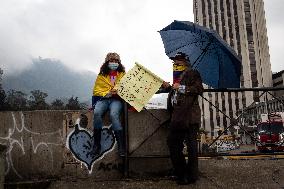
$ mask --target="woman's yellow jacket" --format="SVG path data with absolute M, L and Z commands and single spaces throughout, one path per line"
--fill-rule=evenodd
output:
M 98 96 L 103 97 L 115 86 L 110 83 L 110 77 L 109 75 L 105 76 L 100 74 L 97 77 L 93 90 L 93 96 Z M 125 72 L 118 72 L 117 79 L 116 78 L 116 82 L 117 84 L 120 80 L 125 74 Z

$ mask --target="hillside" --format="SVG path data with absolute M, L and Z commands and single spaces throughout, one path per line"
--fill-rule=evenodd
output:
M 48 93 L 47 101 L 51 101 L 56 98 L 64 99 L 69 98 L 72 96 L 76 96 L 79 97 L 80 102 L 90 102 L 92 93 L 92 88 L 97 74 L 93 72 L 86 71 L 82 72 L 78 72 L 70 69 L 61 62 L 57 60 L 38 58 L 40 59 L 34 59 L 32 66 L 28 69 L 20 73 L 13 75 L 3 76 L 3 88 L 7 91 L 11 89 L 18 90 L 22 91 L 29 95 L 30 91 L 38 89 L 44 92 Z

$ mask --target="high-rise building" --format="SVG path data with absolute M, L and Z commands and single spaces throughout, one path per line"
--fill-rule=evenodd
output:
M 272 76 L 273 80 L 273 87 L 284 87 L 284 70 L 281 71 L 276 73 L 275 72 Z M 284 99 L 284 90 L 279 90 L 281 91 L 275 91 L 274 94 L 276 97 L 282 97 L 282 95 Z
M 236 52 L 242 61 L 242 67 L 240 87 L 250 88 L 253 87 L 272 87 L 272 76 L 269 49 L 263 0 L 193 0 L 193 5 L 195 20 L 198 24 L 215 30 Z M 214 102 L 217 107 L 231 117 L 235 117 L 237 111 L 249 105 L 254 101 L 262 101 L 259 92 L 244 92 L 242 93 L 223 93 L 219 94 L 209 93 L 208 98 L 212 103 Z M 213 136 L 214 127 L 227 127 L 229 123 L 229 119 L 222 115 L 217 111 L 211 109 L 213 109 L 209 103 L 208 106 L 202 102 L 203 112 L 203 124 L 208 126 Z

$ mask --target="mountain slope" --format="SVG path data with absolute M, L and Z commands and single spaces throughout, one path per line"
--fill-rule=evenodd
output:
M 24 92 L 29 95 L 31 90 L 35 90 L 38 89 L 44 92 L 48 93 L 47 101 L 51 101 L 56 98 L 70 98 L 71 96 L 75 96 L 79 97 L 80 102 L 90 101 L 91 98 L 93 85 L 97 74 L 89 71 L 83 72 L 77 72 L 70 69 L 63 64 L 59 60 L 45 59 L 40 58 L 38 59 L 34 59 L 32 65 L 29 69 L 24 71 L 19 74 L 6 76 L 4 73 L 3 82 L 3 88 L 7 91 L 11 89 L 20 90 Z

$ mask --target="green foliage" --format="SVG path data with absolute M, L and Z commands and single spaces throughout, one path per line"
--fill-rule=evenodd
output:
M 88 108 L 88 104 L 86 103 L 80 103 L 80 109 L 87 110 Z
M 59 99 L 55 99 L 51 104 L 50 109 L 55 110 L 64 110 L 65 109 L 64 102 L 63 101 Z
M 0 67 L 0 111 L 2 111 L 6 109 L 6 101 L 5 103 L 6 99 L 6 94 L 2 87 L 2 79 L 3 71 Z
M 6 109 L 6 94 L 4 90 L 0 88 L 0 111 L 2 111 Z
M 80 110 L 81 109 L 79 99 L 78 101 L 78 97 L 75 97 L 74 99 L 73 95 L 70 99 L 69 97 L 68 103 L 66 105 L 66 109 L 69 110 Z
M 49 109 L 49 105 L 46 102 L 46 98 L 48 95 L 48 94 L 43 92 L 39 90 L 35 90 L 31 91 L 31 93 L 30 100 L 28 100 L 29 108 L 32 110 L 44 110 Z
M 20 91 L 14 90 L 10 90 L 9 92 L 8 90 L 7 102 L 8 106 L 8 110 L 15 110 L 13 111 L 22 110 L 27 110 L 27 95 L 24 93 Z

